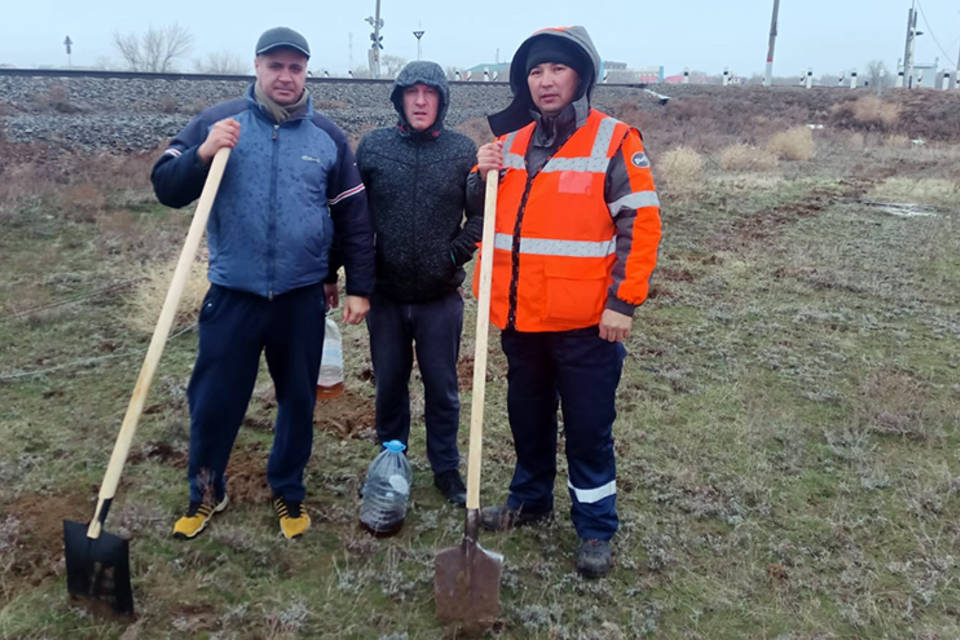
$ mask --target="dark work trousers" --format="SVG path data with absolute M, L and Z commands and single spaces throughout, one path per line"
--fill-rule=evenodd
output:
M 459 400 L 457 366 L 463 317 L 463 299 L 457 290 L 439 299 L 425 302 L 400 303 L 378 292 L 373 295 L 370 309 L 366 317 L 376 384 L 376 430 L 380 443 L 395 439 L 407 444 L 410 428 L 409 382 L 414 350 L 424 386 L 427 456 L 434 474 L 459 468 L 457 437 L 459 426 Z
M 510 508 L 533 512 L 552 510 L 558 430 L 557 409 L 562 409 L 566 453 L 569 472 L 568 487 L 572 502 L 571 517 L 580 538 L 609 540 L 617 529 L 615 466 L 612 430 L 615 417 L 615 396 L 626 351 L 622 343 L 612 343 L 599 338 L 597 326 L 562 332 L 523 332 L 503 330 L 500 341 L 508 360 L 508 413 L 517 459 L 508 502 Z
M 260 354 L 263 350 L 274 383 L 278 408 L 273 445 L 267 465 L 267 478 L 274 494 L 291 501 L 304 500 L 303 472 L 311 453 L 313 433 L 313 413 L 324 334 L 325 300 L 322 282 L 276 296 L 272 301 L 254 294 L 212 285 L 204 298 L 199 318 L 199 342 L 198 355 L 188 389 L 191 420 L 191 435 L 188 474 L 191 501 L 202 502 L 208 487 L 212 487 L 218 501 L 224 493 L 227 462 L 244 415 L 258 374 Z

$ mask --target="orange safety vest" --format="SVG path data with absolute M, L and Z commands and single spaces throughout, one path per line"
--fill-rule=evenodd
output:
M 528 332 L 563 331 L 599 324 L 604 309 L 616 255 L 616 229 L 604 196 L 605 177 L 608 166 L 629 130 L 628 125 L 591 108 L 586 121 L 548 161 L 528 186 L 524 158 L 536 124 L 532 123 L 503 137 L 505 173 L 499 186 L 494 241 L 490 320 L 503 330 L 507 325 L 511 302 L 511 289 L 515 289 L 515 330 Z M 473 291 L 478 294 L 480 265 L 474 271 Z

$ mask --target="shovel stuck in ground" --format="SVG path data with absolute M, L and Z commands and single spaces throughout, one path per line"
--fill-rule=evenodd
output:
M 477 543 L 480 517 L 479 504 L 479 490 L 489 317 L 491 293 L 494 228 L 498 182 L 498 172 L 494 170 L 487 173 L 476 333 L 468 463 L 465 534 L 460 545 L 441 550 L 435 559 L 435 596 L 437 617 L 442 621 L 459 622 L 469 628 L 482 628 L 491 626 L 499 614 L 499 595 L 503 555 L 486 550 Z
M 64 520 L 64 537 L 68 592 L 71 596 L 89 599 L 92 604 L 108 605 L 115 613 L 133 616 L 133 597 L 130 582 L 128 540 L 106 532 L 102 529 L 118 486 L 121 473 L 158 364 L 173 322 L 177 307 L 198 248 L 230 153 L 230 148 L 222 148 L 216 153 L 206 180 L 157 323 L 100 488 L 96 509 L 92 520 L 87 524 Z

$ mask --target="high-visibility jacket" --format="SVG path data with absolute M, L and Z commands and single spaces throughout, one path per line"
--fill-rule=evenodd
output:
M 502 137 L 505 170 L 499 187 L 494 241 L 490 319 L 497 327 L 533 332 L 570 330 L 598 324 L 605 307 L 618 252 L 617 230 L 613 217 L 621 203 L 606 203 L 604 194 L 607 169 L 631 130 L 628 125 L 591 108 L 585 124 L 579 127 L 533 178 L 529 179 L 524 160 L 536 123 Z M 624 273 L 615 295 L 631 305 L 640 305 L 646 297 L 649 279 L 654 267 L 660 235 L 658 204 L 639 136 L 634 134 L 625 162 L 641 174 L 635 193 L 628 194 L 625 204 L 632 207 L 653 207 L 651 215 L 638 222 L 640 234 L 649 236 L 639 243 L 632 237 L 625 246 L 640 248 L 621 258 Z M 478 292 L 480 267 L 475 267 L 474 292 Z

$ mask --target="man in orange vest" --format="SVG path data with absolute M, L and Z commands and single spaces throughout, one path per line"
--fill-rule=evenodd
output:
M 612 429 L 616 413 L 614 403 L 634 311 L 646 298 L 661 235 L 659 203 L 639 131 L 589 107 L 590 95 L 599 74 L 599 57 L 584 27 L 540 29 L 521 44 L 511 62 L 510 82 L 514 98 L 508 108 L 488 118 L 497 140 L 478 149 L 477 170 L 468 177 L 468 194 L 475 204 L 483 199 L 482 183 L 491 169 L 500 172 L 492 271 L 491 321 L 502 329 L 501 343 L 508 360 L 508 408 L 517 461 L 506 504 L 483 508 L 480 519 L 486 529 L 499 530 L 541 522 L 552 517 L 558 423 L 557 408 L 562 408 L 573 522 L 580 539 L 575 568 L 585 577 L 604 577 L 611 567 L 611 539 L 617 529 L 615 463 Z M 476 267 L 474 285 L 476 291 L 480 269 Z

